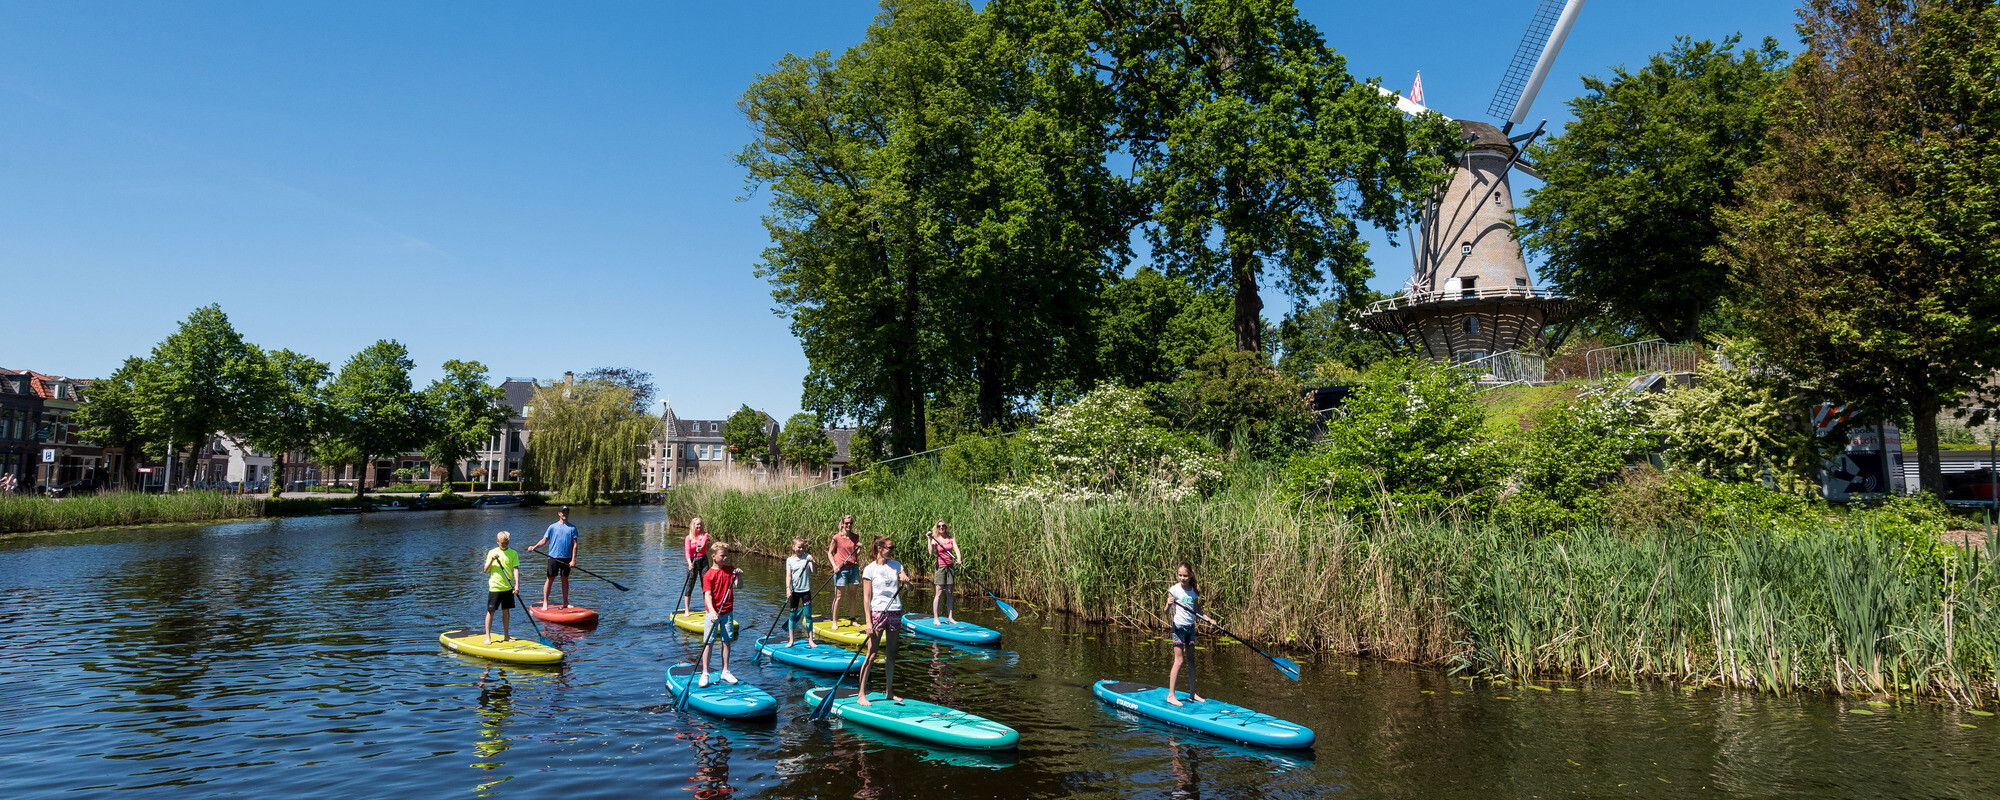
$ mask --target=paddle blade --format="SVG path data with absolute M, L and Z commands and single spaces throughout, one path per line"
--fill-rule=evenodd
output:
M 1010 621 L 1017 620 L 1019 616 L 1019 612 L 1010 604 L 1004 601 L 1000 600 L 996 597 L 995 600 L 999 609 Z
M 1272 657 L 1272 660 L 1277 669 L 1288 678 L 1296 682 L 1301 680 L 1300 667 L 1296 662 L 1290 659 L 1279 657 Z
M 838 681 L 834 687 L 829 689 L 810 715 L 811 720 L 823 720 L 829 713 L 834 701 L 836 693 L 839 687 Z

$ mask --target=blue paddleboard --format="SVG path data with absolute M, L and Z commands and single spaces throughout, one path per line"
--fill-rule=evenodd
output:
M 765 691 L 747 683 L 729 684 L 719 679 L 719 672 L 710 673 L 710 684 L 706 687 L 695 686 L 687 697 L 689 706 L 715 716 L 729 718 L 751 718 L 773 715 L 777 708 L 777 700 Z M 667 669 L 665 681 L 672 700 L 678 701 L 690 682 L 697 682 L 700 672 L 696 664 L 682 662 Z
M 841 719 L 929 743 L 974 750 L 1004 750 L 1016 748 L 1020 735 L 1011 727 L 973 714 L 909 698 L 899 702 L 890 701 L 881 693 L 869 693 L 870 705 L 864 707 L 858 703 L 858 691 L 854 688 L 841 688 L 835 696 L 830 712 Z M 805 692 L 808 708 L 816 708 L 826 695 L 828 687 L 816 687 Z
M 806 641 L 799 640 L 789 645 L 763 637 L 755 642 L 759 650 L 772 659 L 789 665 L 829 673 L 857 673 L 867 663 L 865 659 L 856 657 L 857 652 L 828 643 L 819 643 L 816 647 L 808 645 Z
M 1316 736 L 1309 728 L 1242 707 L 1213 699 L 1195 703 L 1187 692 L 1177 692 L 1184 705 L 1176 707 L 1166 702 L 1166 688 L 1122 681 L 1102 680 L 1093 685 L 1093 692 L 1100 700 L 1116 707 L 1171 724 L 1235 741 L 1275 748 L 1310 748 Z
M 1000 632 L 963 621 L 953 622 L 926 615 L 905 615 L 902 619 L 904 626 L 911 631 L 926 637 L 946 641 L 973 644 L 996 644 L 1001 638 Z

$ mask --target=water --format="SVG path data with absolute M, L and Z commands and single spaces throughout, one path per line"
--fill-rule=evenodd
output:
M 1410 666 L 1345 659 L 1308 660 L 1303 683 L 1289 683 L 1244 646 L 1210 646 L 1194 655 L 1205 692 L 1314 727 L 1320 739 L 1313 753 L 1289 754 L 1236 746 L 1115 712 L 1092 699 L 1088 686 L 1100 676 L 1161 683 L 1171 655 L 1159 634 L 1091 625 L 1030 609 L 1010 623 L 984 603 L 967 602 L 960 616 L 1006 633 L 998 650 L 905 642 L 897 683 L 904 694 L 960 707 L 1012 725 L 1023 734 L 1019 753 L 992 755 L 927 748 L 848 724 L 806 722 L 802 691 L 828 679 L 784 666 L 752 666 L 747 646 L 781 600 L 778 562 L 749 557 L 739 607 L 745 648 L 733 671 L 782 699 L 777 721 L 725 722 L 670 708 L 662 669 L 694 651 L 665 613 L 679 587 L 678 532 L 666 529 L 657 508 L 578 512 L 583 565 L 632 587 L 626 594 L 579 574 L 574 599 L 604 613 L 594 630 L 547 629 L 571 654 L 559 669 L 501 667 L 440 649 L 438 631 L 480 623 L 484 585 L 476 567 L 495 530 L 508 527 L 525 547 L 551 519 L 544 509 L 511 509 L 311 518 L 9 537 L 2 540 L 0 672 L 13 691 L 0 712 L 0 777 L 10 796 L 375 796 L 622 797 L 678 791 L 710 797 L 1547 797 L 2000 797 L 2000 720 L 1927 704 L 1748 693 L 1583 681 L 1522 686 L 1469 682 Z

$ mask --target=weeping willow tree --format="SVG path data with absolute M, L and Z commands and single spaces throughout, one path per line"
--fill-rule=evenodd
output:
M 586 379 L 572 383 L 564 383 L 538 388 L 526 419 L 531 443 L 524 462 L 524 474 L 552 490 L 562 502 L 589 504 L 608 493 L 639 490 L 641 479 L 639 456 L 657 420 L 651 415 L 637 410 L 633 389 L 606 380 Z

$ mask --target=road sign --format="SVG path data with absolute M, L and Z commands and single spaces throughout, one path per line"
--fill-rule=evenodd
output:
M 41 455 L 41 461 L 44 463 L 53 463 L 56 459 L 56 452 L 54 448 L 43 448 Z
M 154 471 L 154 468 L 148 467 L 142 467 L 137 469 L 137 472 L 142 473 L 150 473 Z

